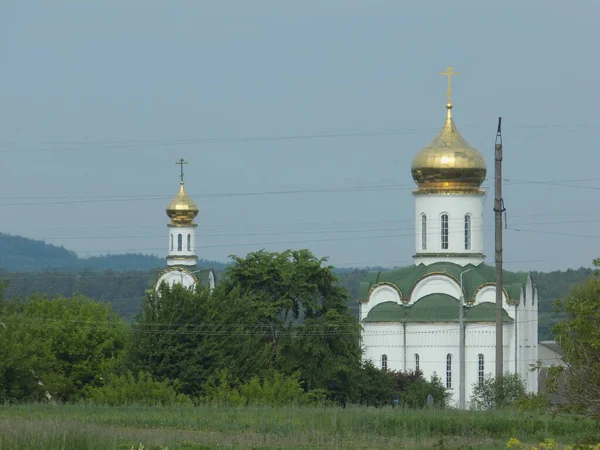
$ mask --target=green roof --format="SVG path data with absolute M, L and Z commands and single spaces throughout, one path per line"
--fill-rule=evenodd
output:
M 404 323 L 427 322 L 458 322 L 459 318 L 459 300 L 449 295 L 440 293 L 435 293 L 424 296 L 412 305 L 408 306 L 391 302 L 384 302 L 371 309 L 364 322 L 385 322 Z M 495 304 L 488 302 L 484 302 L 471 307 L 465 308 L 465 322 L 495 322 L 496 315 Z M 503 322 L 513 323 L 513 321 L 505 310 L 503 310 Z
M 414 287 L 420 280 L 429 275 L 440 274 L 449 276 L 459 282 L 461 272 L 471 269 L 470 271 L 463 274 L 463 288 L 465 292 L 465 298 L 466 302 L 472 302 L 478 289 L 484 285 L 495 283 L 496 275 L 496 268 L 485 264 L 461 266 L 457 264 L 448 262 L 439 262 L 428 265 L 422 264 L 402 267 L 387 271 L 369 272 L 359 286 L 359 300 L 367 299 L 370 289 L 377 284 L 384 283 L 392 284 L 399 290 L 402 299 L 408 300 Z M 529 274 L 525 272 L 515 272 L 503 271 L 503 286 L 507 293 L 509 301 L 516 303 L 520 301 L 520 290 L 525 287 Z

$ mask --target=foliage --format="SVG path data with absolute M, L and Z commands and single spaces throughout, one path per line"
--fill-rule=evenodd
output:
M 351 314 L 348 307 L 349 294 L 346 290 L 339 286 L 332 267 L 322 266 L 326 259 L 318 259 L 307 250 L 288 251 L 280 253 L 271 253 L 263 251 L 248 254 L 245 259 L 233 256 L 234 264 L 226 269 L 223 285 L 229 294 L 237 290 L 248 297 L 252 305 L 252 319 L 258 324 L 257 331 L 261 334 L 263 344 L 268 344 L 271 350 L 268 367 L 290 374 L 300 370 L 305 390 L 327 389 L 331 398 L 343 403 L 357 397 L 356 375 L 360 369 L 360 324 Z
M 152 405 L 192 404 L 190 398 L 178 392 L 179 388 L 178 380 L 161 382 L 153 380 L 151 374 L 143 372 L 139 372 L 136 377 L 129 370 L 123 375 L 119 375 L 111 376 L 105 384 L 101 386 L 89 387 L 86 391 L 87 397 L 94 403 L 114 406 L 131 404 Z
M 517 401 L 523 399 L 527 396 L 525 383 L 520 374 L 506 372 L 503 376 L 495 377 L 490 374 L 484 377 L 483 383 L 474 383 L 471 401 L 471 406 L 473 409 L 486 410 L 504 408 L 511 405 Z
M 130 369 L 147 371 L 160 381 L 178 379 L 181 384 L 182 392 L 193 397 L 199 396 L 205 381 L 225 368 L 242 380 L 248 379 L 264 370 L 269 348 L 249 325 L 253 323 L 251 301 L 236 291 L 227 293 L 220 285 L 212 292 L 199 285 L 194 292 L 176 284 L 172 288 L 163 283 L 158 294 L 153 291 L 147 295 L 140 314 L 136 318 L 132 327 L 132 335 L 127 350 L 127 364 Z
M 394 400 L 398 399 L 398 405 L 407 408 L 422 408 L 426 406 L 428 394 L 433 396 L 435 408 L 446 408 L 450 395 L 439 377 L 433 375 L 429 381 L 424 378 L 422 371 L 386 371 L 376 368 L 370 360 L 363 364 L 359 401 L 361 405 L 378 407 L 395 404 Z
M 310 395 L 304 391 L 299 380 L 299 372 L 288 376 L 276 371 L 270 371 L 263 377 L 256 376 L 244 383 L 240 383 L 225 370 L 221 370 L 216 377 L 209 378 L 204 389 L 203 401 L 223 405 L 280 406 L 306 404 L 322 400 L 321 396 Z
M 566 314 L 566 320 L 556 325 L 553 330 L 563 352 L 562 356 L 566 367 L 554 367 L 549 370 L 548 384 L 554 392 L 563 389 L 569 399 L 571 406 L 580 411 L 600 419 L 600 364 L 598 357 L 600 350 L 600 309 L 598 305 L 600 298 L 600 274 L 598 270 L 584 282 L 574 287 L 568 297 L 555 303 L 558 311 Z M 600 268 L 600 260 L 594 260 L 594 265 Z
M 0 303 L 0 313 L 4 325 L 0 331 L 0 401 L 29 400 L 51 398 L 64 401 L 80 398 L 85 387 L 96 384 L 100 378 L 114 371 L 120 365 L 119 354 L 125 343 L 125 327 L 121 320 L 108 306 L 99 304 L 79 295 L 69 298 L 60 297 L 50 300 L 37 294 L 24 303 Z
M 405 382 L 401 390 L 400 403 L 404 406 L 410 408 L 421 408 L 426 406 L 427 398 L 430 394 L 433 398 L 435 408 L 446 408 L 451 395 L 447 390 L 442 381 L 438 376 L 434 374 L 429 381 L 423 378 L 422 372 L 418 371 L 416 372 L 408 372 L 410 376 Z

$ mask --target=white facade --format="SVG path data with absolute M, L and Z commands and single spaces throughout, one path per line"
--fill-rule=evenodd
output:
M 483 248 L 483 209 L 485 196 L 485 192 L 459 193 L 424 193 L 415 191 L 415 243 L 416 253 L 414 257 L 415 264 L 430 264 L 442 260 L 456 263 L 463 266 L 469 264 L 476 265 L 484 261 Z
M 461 291 L 459 283 L 452 277 L 440 274 L 433 274 L 425 277 L 415 284 L 410 298 L 402 299 L 398 290 L 388 284 L 375 285 L 366 300 L 360 304 L 360 318 L 364 328 L 363 335 L 364 356 L 378 367 L 390 370 L 421 370 L 427 379 L 436 374 L 446 386 L 451 395 L 451 403 L 458 405 L 460 393 L 460 353 L 459 338 L 460 332 L 458 320 L 451 322 L 364 322 L 370 311 L 375 307 L 384 303 L 392 302 L 402 307 L 410 307 L 424 297 L 433 293 L 443 293 L 458 299 Z M 528 370 L 537 360 L 537 295 L 533 290 L 529 277 L 525 289 L 521 290 L 519 304 L 515 304 L 504 296 L 503 308 L 514 323 L 504 323 L 503 344 L 504 372 L 518 372 L 525 379 L 528 392 L 537 393 L 537 374 Z M 479 382 L 483 376 L 495 373 L 495 323 L 491 321 L 481 322 L 465 322 L 465 402 L 468 407 L 474 384 Z M 491 285 L 480 288 L 476 293 L 475 301 L 467 304 L 466 309 L 485 304 L 495 306 L 495 287 Z
M 183 225 L 168 223 L 169 233 L 169 250 L 167 260 L 167 266 L 195 266 L 198 260 L 195 249 L 195 230 L 198 225 L 194 223 Z

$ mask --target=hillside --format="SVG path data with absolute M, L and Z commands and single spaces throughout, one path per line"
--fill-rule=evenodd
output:
M 35 272 L 48 270 L 61 271 L 75 271 L 84 270 L 101 271 L 109 269 L 114 271 L 149 270 L 165 267 L 165 259 L 152 255 L 135 254 L 131 253 L 125 254 L 96 256 L 88 258 L 79 258 L 75 252 L 68 250 L 61 246 L 57 246 L 37 240 L 0 233 L 0 269 L 21 272 Z M 199 260 L 199 265 L 206 267 L 212 267 L 216 270 L 221 270 L 228 264 L 220 262 L 205 260 Z

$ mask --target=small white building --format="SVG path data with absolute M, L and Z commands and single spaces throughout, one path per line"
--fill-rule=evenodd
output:
M 413 194 L 415 198 L 415 246 L 414 265 L 388 271 L 372 272 L 361 282 L 359 296 L 360 316 L 365 357 L 381 368 L 391 370 L 420 370 L 427 379 L 436 373 L 451 393 L 451 402 L 458 406 L 461 400 L 460 383 L 460 336 L 459 319 L 461 302 L 464 298 L 464 319 L 465 343 L 463 404 L 468 407 L 473 385 L 495 371 L 495 267 L 484 264 L 483 243 L 483 213 L 485 190 L 480 187 L 487 175 L 484 156 L 461 136 L 453 120 L 449 90 L 445 124 L 433 141 L 417 153 L 412 164 L 412 176 L 418 187 Z M 526 382 L 528 392 L 536 393 L 538 389 L 538 377 L 529 367 L 538 360 L 538 307 L 537 290 L 528 273 L 505 271 L 503 277 L 503 365 L 505 372 L 519 373 Z

